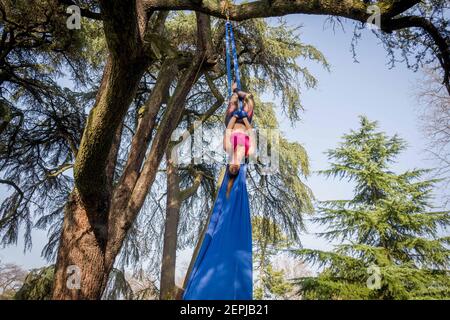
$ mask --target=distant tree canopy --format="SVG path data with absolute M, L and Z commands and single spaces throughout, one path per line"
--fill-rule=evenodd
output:
M 0 300 L 13 299 L 16 293 L 21 287 L 23 283 L 26 276 L 26 271 L 19 266 L 15 264 L 11 263 L 4 263 L 0 260 Z
M 15 244 L 21 227 L 25 229 L 25 246 L 30 249 L 33 226 L 50 229 L 50 240 L 43 253 L 50 259 L 57 258 L 53 298 L 92 299 L 101 297 L 118 256 L 130 233 L 147 201 L 156 205 L 154 199 L 148 200 L 175 128 L 187 128 L 191 120 L 199 119 L 208 112 L 220 112 L 221 101 L 220 92 L 225 92 L 223 49 L 223 18 L 236 21 L 239 56 L 247 89 L 260 93 L 269 91 L 281 97 L 281 109 L 293 121 L 299 119 L 302 106 L 300 86 L 313 87 L 317 80 L 295 61 L 299 57 L 306 57 L 328 67 L 323 55 L 312 47 L 299 42 L 292 29 L 282 23 L 273 27 L 258 18 L 299 13 L 329 16 L 336 23 L 345 18 L 355 22 L 355 39 L 359 38 L 359 31 L 372 15 L 367 6 L 375 4 L 380 8 L 381 31 L 375 31 L 391 55 L 391 61 L 404 60 L 413 69 L 431 61 L 437 62 L 444 84 L 449 88 L 448 22 L 445 18 L 446 1 L 412 1 L 408 0 L 372 1 L 254 1 L 237 5 L 227 1 L 178 1 L 140 0 L 134 1 L 0 0 L 0 182 L 11 190 L 0 206 L 0 237 L 4 244 Z M 307 173 L 307 156 L 301 146 L 284 140 L 281 147 L 285 152 L 284 172 L 294 169 L 297 175 L 290 179 L 283 174 L 273 180 L 261 179 L 260 184 L 290 195 L 297 207 L 308 208 L 311 195 L 299 177 Z M 83 287 L 76 293 L 65 288 L 66 268 L 74 264 L 81 267 Z M 81 29 L 67 30 L 67 6 L 76 4 L 81 8 Z M 301 221 L 301 215 L 288 210 L 276 217 L 284 228 Z M 261 124 L 268 124 L 275 113 L 265 119 L 260 113 Z M 60 84 L 70 78 L 70 89 Z M 271 110 L 267 106 L 261 103 L 259 110 Z M 261 201 L 261 212 L 268 207 Z M 185 9 L 196 14 L 184 14 Z

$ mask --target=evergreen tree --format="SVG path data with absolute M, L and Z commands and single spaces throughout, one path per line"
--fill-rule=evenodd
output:
M 326 201 L 319 204 L 319 215 L 312 220 L 326 227 L 326 231 L 318 235 L 328 240 L 340 241 L 332 252 L 304 249 L 295 252 L 323 269 L 316 277 L 305 277 L 298 279 L 303 296 L 307 299 L 444 299 L 450 297 L 449 263 L 450 253 L 448 247 L 450 237 L 441 237 L 450 221 L 449 211 L 432 211 L 431 200 L 432 187 L 436 181 L 420 179 L 428 170 L 419 169 L 397 174 L 390 170 L 390 166 L 398 155 L 405 147 L 405 142 L 397 136 L 389 137 L 384 133 L 377 131 L 377 124 L 361 116 L 359 129 L 343 136 L 343 141 L 338 148 L 327 152 L 332 166 L 321 173 L 327 176 L 337 177 L 351 181 L 355 184 L 353 199 Z

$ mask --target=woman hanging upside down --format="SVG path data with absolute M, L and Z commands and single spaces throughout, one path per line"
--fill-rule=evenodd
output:
M 225 121 L 226 129 L 223 141 L 224 150 L 230 155 L 230 163 L 228 167 L 228 171 L 229 179 L 227 187 L 227 197 L 228 197 L 235 179 L 239 173 L 241 162 L 246 159 L 255 152 L 256 146 L 256 141 L 254 132 L 251 123 L 253 115 L 254 103 L 252 95 L 243 91 L 238 91 L 236 83 L 232 84 L 233 94 L 230 99 L 226 114 Z M 239 110 L 239 100 L 243 100 L 243 105 L 242 110 Z

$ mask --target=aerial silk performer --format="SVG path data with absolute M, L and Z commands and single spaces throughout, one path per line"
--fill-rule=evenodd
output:
M 183 295 L 183 300 L 251 300 L 253 290 L 252 267 L 252 241 L 250 212 L 248 194 L 246 184 L 246 175 L 249 156 L 255 153 L 256 140 L 251 124 L 253 113 L 254 103 L 252 95 L 241 90 L 236 51 L 231 23 L 227 21 L 226 28 L 227 69 L 228 73 L 229 93 L 228 106 L 225 117 L 226 130 L 224 135 L 223 144 L 224 150 L 229 154 L 229 159 L 221 185 L 219 189 L 204 237 L 190 273 L 188 272 Z M 235 79 L 232 84 L 230 54 L 229 56 L 230 42 L 234 61 Z

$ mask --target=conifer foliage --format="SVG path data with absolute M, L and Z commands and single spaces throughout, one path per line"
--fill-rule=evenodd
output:
M 377 130 L 377 123 L 369 121 L 366 117 L 360 117 L 360 128 L 343 136 L 343 142 L 335 149 L 327 152 L 330 162 L 330 168 L 321 172 L 325 176 L 349 180 L 355 185 L 353 198 L 349 200 L 336 200 L 321 202 L 319 206 L 319 215 L 312 220 L 326 228 L 319 236 L 339 242 L 331 252 L 303 249 L 295 252 L 307 261 L 320 267 L 321 271 L 316 277 L 304 277 L 297 280 L 301 287 L 302 296 L 307 299 L 448 299 L 450 295 L 449 260 L 450 254 L 449 247 L 450 237 L 443 237 L 449 224 L 450 216 L 449 211 L 436 211 L 431 204 L 432 189 L 436 181 L 423 179 L 428 170 L 416 169 L 398 174 L 392 171 L 391 166 L 398 155 L 405 147 L 405 142 L 397 136 L 390 137 Z

